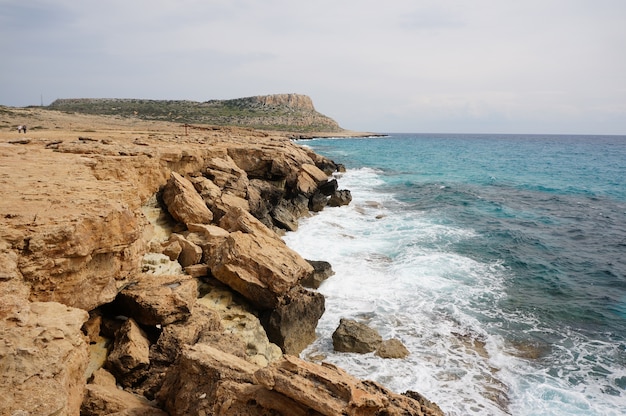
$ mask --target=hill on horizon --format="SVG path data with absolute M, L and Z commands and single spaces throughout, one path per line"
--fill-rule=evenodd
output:
M 344 131 L 335 120 L 316 111 L 310 97 L 299 94 L 273 94 L 275 95 L 256 96 L 225 100 L 211 100 L 204 102 L 185 100 L 169 100 L 86 98 L 58 99 L 43 108 L 66 112 L 99 115 L 107 115 L 150 120 L 177 122 L 188 124 L 199 124 L 248 127 L 265 130 L 274 130 L 306 133 L 311 132 L 339 132 Z

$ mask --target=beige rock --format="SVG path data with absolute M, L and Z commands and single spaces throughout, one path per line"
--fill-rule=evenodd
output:
M 223 352 L 205 344 L 197 344 L 190 347 L 185 347 L 177 361 L 169 370 L 162 387 L 157 396 L 159 401 L 171 416 L 190 416 L 215 414 L 214 407 L 220 385 L 227 381 L 239 383 L 252 384 L 254 372 L 260 368 L 241 358 Z
M 200 263 L 202 259 L 202 248 L 196 244 L 179 234 L 173 233 L 170 237 L 170 241 L 174 243 L 174 242 L 179 244 L 181 248 L 181 251 L 178 257 L 178 261 L 183 268 L 192 265 Z
M 81 331 L 81 327 L 88 318 L 87 312 L 54 302 L 37 302 L 31 303 L 14 295 L 0 295 L 0 385 L 2 396 L 0 403 L 0 414 L 5 415 L 23 414 L 42 415 L 60 414 L 78 416 L 85 386 L 84 373 L 89 359 L 86 341 Z
M 261 324 L 258 317 L 254 315 L 249 308 L 240 302 L 236 302 L 232 292 L 225 288 L 214 286 L 203 297 L 198 299 L 198 303 L 218 312 L 220 317 L 220 323 L 224 332 L 232 334 L 240 339 L 245 348 L 245 356 L 247 360 L 260 366 L 264 366 L 277 359 L 282 355 L 281 350 L 276 344 L 270 342 L 266 333 L 265 329 Z
M 131 386 L 136 382 L 143 377 L 150 363 L 149 354 L 150 344 L 144 331 L 143 331 L 132 318 L 127 320 L 117 332 L 113 348 L 107 360 L 107 367 L 115 375 L 117 380 L 123 385 L 127 387 Z
M 87 385 L 84 399 L 81 408 L 81 416 L 102 416 L 127 412 L 126 414 L 154 416 L 167 416 L 167 413 L 157 408 L 145 398 L 136 395 L 120 389 L 116 385 L 114 377 L 104 369 L 99 369 L 94 376 L 92 383 Z
M 291 399 L 324 415 L 398 415 L 444 415 L 441 413 L 429 412 L 423 413 L 421 403 L 406 396 L 395 394 L 376 383 L 369 381 L 362 381 L 351 376 L 335 366 L 328 364 L 317 365 L 286 354 L 282 359 L 271 364 L 267 367 L 259 370 L 255 374 L 255 381 L 267 389 L 277 392 Z
M 277 306 L 279 298 L 285 294 L 298 283 L 300 279 L 310 272 L 310 266 L 294 252 L 289 249 L 275 239 L 256 234 L 249 234 L 238 231 L 230 234 L 223 245 L 216 249 L 215 257 L 208 260 L 212 275 L 241 294 L 254 304 L 263 309 L 271 309 Z
M 245 199 L 247 196 L 247 190 L 249 183 L 247 175 L 245 171 L 238 167 L 230 157 L 227 156 L 223 158 L 213 158 L 207 161 L 205 175 L 215 183 L 222 191 Z
M 162 254 L 166 255 L 171 261 L 177 261 L 180 254 L 181 254 L 182 251 L 182 247 L 179 241 L 168 241 L 166 246 L 163 249 Z
M 121 312 L 127 316 L 132 316 L 138 322 L 144 325 L 155 325 L 160 324 L 165 325 L 186 319 L 191 312 L 197 296 L 197 281 L 189 275 L 161 275 L 139 274 L 135 282 L 119 293 L 117 301 Z
M 185 224 L 196 223 L 210 223 L 213 219 L 213 215 L 206 205 L 203 199 L 197 192 L 191 182 L 175 172 L 172 172 L 170 179 L 165 187 L 163 191 L 163 200 L 170 214 L 178 221 Z

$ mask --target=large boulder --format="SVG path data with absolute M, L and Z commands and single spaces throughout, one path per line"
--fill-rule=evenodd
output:
M 258 307 L 262 309 L 273 309 L 278 305 L 279 299 L 295 286 L 303 278 L 312 272 L 312 267 L 304 259 L 291 249 L 273 232 L 248 213 L 242 210 L 234 210 L 222 218 L 220 225 L 231 233 L 220 246 L 215 248 L 214 256 L 207 261 L 213 275 L 219 280 L 241 294 Z
M 163 190 L 163 201 L 172 217 L 178 221 L 185 224 L 196 223 L 210 223 L 213 219 L 213 215 L 190 181 L 173 171 L 169 180 Z
M 218 390 L 222 384 L 228 381 L 238 383 L 253 384 L 255 372 L 259 367 L 243 359 L 216 349 L 206 344 L 197 344 L 193 346 L 184 347 L 176 363 L 169 369 L 161 389 L 157 395 L 159 401 L 171 416 L 219 415 L 224 413 L 216 412 L 215 405 L 218 399 Z
M 375 351 L 379 347 L 383 341 L 381 336 L 373 329 L 364 324 L 358 322 L 354 320 L 342 318 L 338 327 L 332 335 L 334 350 L 340 352 L 346 352 L 367 353 Z
M 319 320 L 325 311 L 325 300 L 323 295 L 298 286 L 281 298 L 279 304 L 271 311 L 265 313 L 264 322 L 270 340 L 280 346 L 284 354 L 297 355 L 317 337 L 315 331 Z
M 23 298 L 13 295 L 0 295 L 0 384 L 0 392 L 4 392 L 0 401 L 0 414 L 5 415 L 61 415 L 78 416 L 85 387 L 85 373 L 89 357 L 88 347 L 80 328 L 88 319 L 88 312 L 54 302 L 30 302 Z
M 212 158 L 207 161 L 207 165 L 205 171 L 205 176 L 209 179 L 224 192 L 243 198 L 247 198 L 247 190 L 249 183 L 248 177 L 245 171 L 237 166 L 233 160 L 228 155 L 221 158 Z
M 443 415 L 440 409 L 434 405 L 428 407 L 413 398 L 393 393 L 377 383 L 370 381 L 362 381 L 349 375 L 344 371 L 333 365 L 325 363 L 319 365 L 305 361 L 293 356 L 286 355 L 281 359 L 265 368 L 258 370 L 255 374 L 256 382 L 267 389 L 278 393 L 322 415 L 388 415 L 392 416 L 409 415 Z
M 135 282 L 120 292 L 116 301 L 120 312 L 128 316 L 132 316 L 138 322 L 144 325 L 155 325 L 159 324 L 166 325 L 178 321 L 185 320 L 191 312 L 197 296 L 197 284 L 196 280 L 186 275 L 162 275 L 140 274 Z

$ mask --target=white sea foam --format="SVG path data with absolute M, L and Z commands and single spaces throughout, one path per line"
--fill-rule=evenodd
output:
M 390 195 L 377 192 L 376 187 L 382 183 L 378 170 L 360 169 L 342 174 L 340 185 L 352 191 L 353 201 L 348 207 L 330 208 L 301 221 L 299 231 L 284 236 L 286 243 L 307 259 L 330 261 L 335 272 L 318 290 L 326 296 L 326 310 L 317 327 L 318 339 L 302 354 L 306 359 L 331 361 L 359 377 L 375 380 L 395 391 L 416 390 L 439 404 L 448 415 L 532 415 L 595 414 L 619 415 L 624 407 L 618 394 L 607 402 L 602 383 L 575 385 L 575 379 L 594 371 L 610 371 L 612 378 L 626 377 L 623 366 L 618 363 L 609 369 L 591 368 L 587 358 L 578 360 L 564 356 L 559 374 L 559 354 L 572 354 L 571 350 L 553 351 L 550 365 L 540 367 L 519 356 L 498 334 L 498 327 L 509 321 L 524 325 L 531 331 L 543 331 L 535 316 L 506 316 L 497 306 L 505 294 L 504 287 L 509 271 L 499 263 L 482 263 L 449 250 L 450 245 L 476 238 L 474 231 L 434 223 L 419 212 L 401 209 L 401 204 Z M 378 330 L 384 338 L 399 338 L 411 352 L 407 359 L 383 359 L 372 354 L 337 353 L 333 351 L 331 336 L 342 317 L 357 319 Z M 570 338 L 577 343 L 576 355 L 619 354 L 614 344 L 585 345 L 585 339 L 572 334 Z M 591 398 L 601 396 L 603 404 L 591 403 Z
M 367 169 L 345 173 L 341 179 L 341 184 L 352 191 L 353 201 L 348 207 L 330 208 L 300 222 L 300 231 L 285 235 L 285 242 L 306 258 L 330 261 L 336 273 L 318 289 L 326 296 L 326 312 L 318 324 L 318 340 L 303 353 L 304 357 L 324 359 L 339 365 L 357 376 L 375 380 L 398 392 L 415 390 L 440 403 L 448 414 L 505 414 L 506 388 L 490 358 L 489 350 L 498 350 L 497 339 L 490 337 L 468 311 L 477 298 L 488 296 L 496 297 L 499 292 L 498 265 L 486 265 L 438 248 L 455 241 L 472 238 L 473 232 L 430 223 L 415 212 L 390 212 L 386 204 L 395 203 L 389 195 L 372 193 L 371 189 L 379 182 L 377 171 Z M 384 338 L 399 338 L 412 353 L 406 360 L 384 360 L 372 354 L 360 355 L 333 352 L 331 336 L 342 316 L 358 319 L 378 330 Z

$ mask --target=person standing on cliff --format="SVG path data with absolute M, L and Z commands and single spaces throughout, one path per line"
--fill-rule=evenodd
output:
M 27 128 L 27 126 L 25 125 L 21 125 L 19 126 L 18 127 L 18 133 L 24 132 L 24 134 L 26 134 Z

